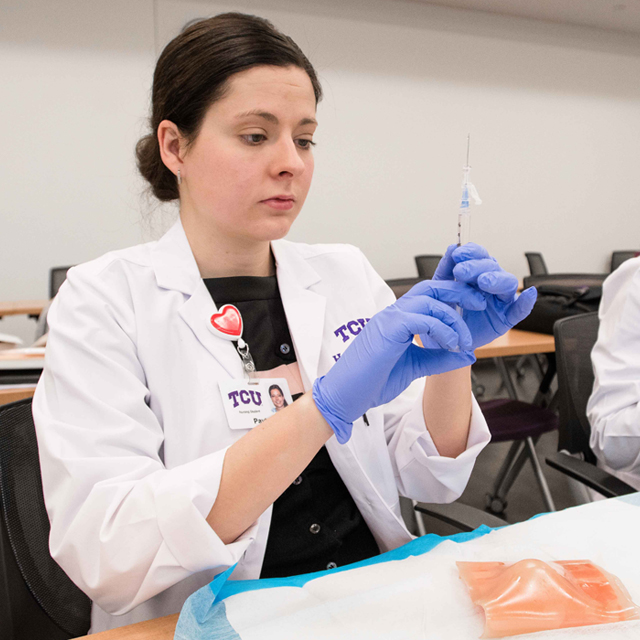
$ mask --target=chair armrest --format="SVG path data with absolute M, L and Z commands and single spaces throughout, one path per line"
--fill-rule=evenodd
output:
M 456 527 L 462 531 L 467 532 L 473 531 L 482 525 L 484 525 L 494 528 L 508 525 L 509 523 L 502 519 L 485 512 L 477 508 L 458 502 L 454 502 L 449 504 L 433 504 L 417 503 L 414 507 L 416 511 L 426 514 L 446 523 Z
M 637 490 L 616 477 L 590 463 L 561 452 L 556 452 L 546 457 L 547 464 L 553 468 L 578 481 L 608 498 L 621 496 L 636 492 Z

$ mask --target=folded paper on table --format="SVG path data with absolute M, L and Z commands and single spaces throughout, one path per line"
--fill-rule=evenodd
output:
M 547 515 L 497 530 L 485 528 L 476 532 L 443 538 L 428 535 L 374 559 L 336 570 L 291 578 L 249 581 L 229 581 L 232 569 L 190 597 L 183 608 L 175 634 L 177 640 L 279 640 L 290 638 L 350 640 L 355 637 L 365 637 L 369 640 L 407 640 L 428 638 L 432 640 L 468 640 L 482 636 L 484 621 L 482 610 L 474 606 L 462 581 L 458 576 L 456 561 L 499 561 L 511 564 L 528 557 L 545 561 L 591 559 L 594 563 L 620 578 L 635 602 L 640 601 L 640 546 L 637 542 L 637 532 L 640 526 L 640 507 L 618 500 L 608 500 Z M 546 631 L 544 639 L 585 638 L 640 638 L 640 620 L 602 625 Z

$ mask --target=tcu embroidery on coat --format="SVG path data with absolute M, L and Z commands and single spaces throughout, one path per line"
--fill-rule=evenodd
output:
M 341 338 L 344 343 L 349 341 L 353 337 L 357 336 L 371 319 L 369 318 L 360 318 L 358 319 L 352 320 L 334 330 L 334 335 Z M 335 362 L 341 357 L 341 353 L 332 356 Z

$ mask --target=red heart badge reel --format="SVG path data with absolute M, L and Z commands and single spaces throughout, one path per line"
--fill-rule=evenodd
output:
M 231 341 L 235 341 L 242 342 L 243 323 L 241 315 L 239 311 L 234 305 L 226 304 L 221 308 L 219 312 L 213 314 L 210 319 L 209 327 L 215 335 L 224 339 Z
M 249 345 L 242 339 L 243 327 L 243 322 L 242 317 L 239 311 L 234 305 L 226 304 L 221 308 L 219 312 L 213 314 L 208 325 L 211 331 L 217 336 L 230 341 L 237 341 L 237 350 L 242 360 L 244 371 L 251 377 L 254 373 L 256 369 L 251 355 L 249 351 Z

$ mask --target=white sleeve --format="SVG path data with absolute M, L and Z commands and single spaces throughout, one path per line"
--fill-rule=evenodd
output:
M 236 541 L 226 546 L 205 521 L 216 498 L 226 449 L 220 450 L 193 461 L 168 470 L 162 462 L 163 425 L 147 404 L 149 396 L 144 373 L 136 354 L 136 329 L 133 308 L 126 286 L 117 293 L 82 273 L 71 270 L 48 315 L 50 330 L 43 373 L 32 404 L 38 440 L 45 501 L 51 523 L 50 548 L 53 557 L 77 585 L 104 610 L 114 615 L 122 614 L 192 574 L 208 569 L 222 571 L 237 562 L 254 538 L 257 525 L 253 525 Z
M 600 324 L 597 342 L 592 352 L 595 379 L 593 391 L 588 403 L 587 412 L 591 427 L 590 445 L 597 457 L 611 469 L 640 474 L 640 257 L 628 261 L 620 267 L 605 281 L 600 309 Z
M 416 500 L 434 503 L 452 502 L 461 495 L 467 484 L 477 457 L 490 440 L 491 436 L 485 419 L 476 401 L 472 396 L 472 413 L 466 449 L 454 459 L 439 454 L 425 423 L 423 408 L 424 377 L 414 381 L 403 393 L 383 407 L 385 434 L 399 493 L 403 496 Z M 369 284 L 379 311 L 395 301 L 395 295 L 363 255 L 362 259 Z

